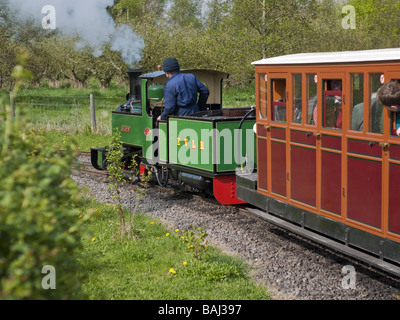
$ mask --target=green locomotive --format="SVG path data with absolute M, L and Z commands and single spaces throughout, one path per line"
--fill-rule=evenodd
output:
M 162 113 L 163 107 L 164 86 L 167 80 L 164 72 L 158 71 L 145 74 L 140 70 L 128 70 L 130 81 L 130 92 L 127 96 L 127 102 L 112 112 L 112 130 L 120 132 L 124 151 L 124 158 L 129 162 L 134 156 L 139 161 L 141 174 L 147 171 L 153 172 L 154 178 L 162 187 L 170 183 L 184 190 L 198 191 L 212 195 L 223 205 L 244 203 L 236 197 L 236 171 L 251 172 L 256 169 L 256 149 L 254 128 L 255 122 L 255 107 L 222 109 L 222 86 L 223 80 L 228 78 L 228 73 L 212 70 L 197 69 L 195 70 L 182 70 L 183 73 L 192 73 L 209 88 L 210 93 L 207 103 L 207 110 L 183 117 L 171 116 L 164 121 L 157 121 L 157 117 Z M 107 163 L 107 148 L 91 148 L 91 160 L 94 167 L 99 170 L 105 170 Z

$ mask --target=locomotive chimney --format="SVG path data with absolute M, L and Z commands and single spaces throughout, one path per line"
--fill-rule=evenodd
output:
M 139 77 L 143 72 L 143 70 L 133 69 L 127 70 L 128 76 L 129 74 L 130 86 L 129 100 L 141 101 L 141 80 Z

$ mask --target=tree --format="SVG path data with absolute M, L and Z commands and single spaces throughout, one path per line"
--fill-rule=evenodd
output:
M 398 47 L 400 44 L 400 1 L 372 0 L 353 0 L 348 2 L 348 4 L 354 6 L 356 14 L 356 28 L 353 32 L 352 40 L 359 48 L 366 49 L 374 49 L 390 47 Z

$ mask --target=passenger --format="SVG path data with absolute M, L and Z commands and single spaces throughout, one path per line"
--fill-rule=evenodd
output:
M 312 125 L 316 125 L 316 123 L 314 121 L 314 111 L 315 113 L 315 119 L 316 121 L 316 116 L 317 100 L 317 96 L 312 96 L 314 97 L 310 97 L 308 103 L 308 124 Z
M 378 102 L 390 111 L 396 112 L 396 135 L 400 137 L 400 84 L 399 80 L 392 80 L 380 87 L 377 92 L 377 96 L 376 98 Z
M 166 58 L 163 63 L 163 70 L 165 73 L 168 80 L 165 86 L 164 93 L 164 110 L 157 120 L 165 120 L 168 115 L 172 115 L 183 116 L 205 110 L 205 106 L 210 93 L 207 87 L 199 81 L 197 77 L 189 73 L 180 73 L 180 66 L 176 58 Z
M 370 127 L 371 132 L 376 133 L 383 133 L 383 114 L 382 116 L 383 109 L 377 101 L 376 97 L 376 93 L 373 93 L 371 97 L 371 116 L 370 114 L 371 119 L 370 124 L 371 122 L 371 129 Z M 363 125 L 364 117 L 363 119 L 364 109 L 364 103 L 362 102 L 353 107 L 352 115 L 352 119 L 351 130 L 358 131 L 363 131 Z
M 352 115 L 352 119 L 351 130 L 358 131 L 363 131 L 363 124 L 364 118 L 363 120 L 364 108 L 364 103 L 362 102 L 353 107 Z
M 324 127 L 331 128 L 335 128 L 342 129 L 342 97 L 339 95 L 327 95 L 327 97 L 324 116 L 325 116 L 324 123 Z M 328 90 L 333 91 L 342 92 L 342 80 L 333 79 L 328 81 Z M 313 112 L 313 116 L 314 124 L 317 125 L 317 107 L 315 107 Z
M 391 80 L 378 89 L 377 94 L 377 99 L 378 103 L 379 103 L 391 111 L 398 111 L 400 108 L 400 84 L 399 80 Z

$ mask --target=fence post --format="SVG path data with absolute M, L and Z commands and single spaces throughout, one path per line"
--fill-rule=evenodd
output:
M 15 116 L 15 101 L 13 95 L 12 91 L 11 93 L 10 91 L 10 99 L 11 113 L 11 117 L 14 118 Z
M 96 130 L 96 123 L 95 106 L 94 95 L 92 94 L 90 94 L 90 103 L 91 121 L 91 128 L 93 134 Z

